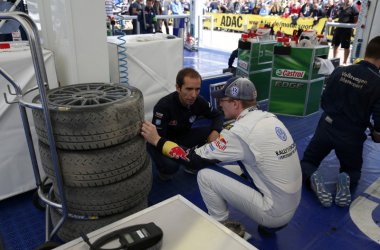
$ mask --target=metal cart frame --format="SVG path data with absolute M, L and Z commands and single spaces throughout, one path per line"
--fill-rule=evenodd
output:
M 24 129 L 25 134 L 30 155 L 39 197 L 46 205 L 45 223 L 46 229 L 45 236 L 46 242 L 51 240 L 61 227 L 68 216 L 67 203 L 63 190 L 63 182 L 59 164 L 55 141 L 50 116 L 46 94 L 48 88 L 48 81 L 37 27 L 31 18 L 27 14 L 20 12 L 9 12 L 5 13 L 0 13 L 0 20 L 12 20 L 17 21 L 26 32 L 28 39 L 37 82 L 37 86 L 23 92 L 20 87 L 13 79 L 13 78 L 0 67 L 0 73 L 12 86 L 16 90 L 13 94 L 8 84 L 8 91 L 10 95 L 16 95 L 16 99 L 11 102 L 8 101 L 6 93 L 3 93 L 6 103 L 11 104 L 18 104 Z M 26 108 L 35 109 L 41 109 L 43 112 L 48 139 L 54 170 L 58 192 L 60 196 L 61 204 L 55 202 L 51 199 L 52 187 L 48 193 L 44 193 L 43 188 L 43 184 L 39 170 L 32 138 L 29 121 L 26 112 Z M 50 206 L 62 210 L 62 217 L 54 228 L 50 231 Z M 26 95 L 38 89 L 40 97 L 40 104 L 28 102 L 24 99 Z

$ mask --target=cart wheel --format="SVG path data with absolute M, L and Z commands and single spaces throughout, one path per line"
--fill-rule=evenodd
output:
M 45 211 L 46 204 L 40 199 L 38 193 L 38 188 L 33 194 L 32 198 L 32 202 L 35 207 L 40 210 Z M 52 185 L 52 183 L 48 183 L 48 184 L 43 183 L 42 188 L 43 193 L 48 193 Z M 46 181 L 45 179 L 44 183 Z
M 45 243 L 40 245 L 35 248 L 35 250 L 48 250 L 53 249 L 63 244 L 60 243 L 51 241 L 47 241 L 49 242 L 45 242 Z
M 36 190 L 33 194 L 32 201 L 33 205 L 38 209 L 44 211 L 46 207 L 45 205 L 47 205 L 39 198 L 38 193 L 38 191 Z

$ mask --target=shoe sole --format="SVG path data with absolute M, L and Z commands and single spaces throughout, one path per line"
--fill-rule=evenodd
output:
M 349 187 L 350 187 L 350 179 L 348 175 L 346 174 L 342 175 L 341 173 L 338 178 L 337 189 L 337 194 L 335 198 L 335 202 L 337 206 L 344 207 L 349 206 L 351 202 L 351 195 Z
M 332 197 L 331 193 L 327 192 L 324 186 L 324 184 L 322 178 L 317 174 L 313 174 L 311 178 L 311 182 L 312 188 L 320 202 L 324 207 L 330 207 L 332 204 Z

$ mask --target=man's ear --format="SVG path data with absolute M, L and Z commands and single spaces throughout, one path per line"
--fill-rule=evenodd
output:
M 179 92 L 181 88 L 180 87 L 177 83 L 176 85 L 176 91 Z

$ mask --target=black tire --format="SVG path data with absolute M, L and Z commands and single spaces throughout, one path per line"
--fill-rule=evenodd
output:
M 72 150 L 83 150 L 103 148 L 122 143 L 130 139 L 139 134 L 140 129 L 144 116 L 142 92 L 136 88 L 116 84 L 94 83 L 87 83 L 61 87 L 47 91 L 47 96 L 52 124 L 53 131 L 57 148 Z M 49 144 L 42 110 L 34 109 L 32 111 L 37 134 L 40 140 L 46 144 Z M 39 95 L 33 99 L 34 104 L 40 102 Z
M 145 200 L 150 191 L 152 184 L 152 170 L 150 158 L 147 156 L 144 166 L 141 170 L 132 176 L 119 182 L 108 185 L 95 187 L 69 187 L 65 186 L 63 187 L 69 213 L 88 216 L 105 216 L 122 212 L 127 210 L 144 200 Z M 56 185 L 54 184 L 54 193 L 59 203 L 61 202 Z
M 74 187 L 91 187 L 108 185 L 125 179 L 137 172 L 144 166 L 147 155 L 144 138 L 137 136 L 131 140 L 118 145 L 102 149 L 87 150 L 79 151 L 57 150 L 61 172 L 63 177 L 64 185 Z M 50 152 L 49 146 L 40 141 L 39 146 L 42 165 L 45 172 L 50 179 L 55 180 L 55 174 Z
M 147 199 L 144 200 L 137 204 L 133 207 L 128 210 L 124 211 L 121 213 L 110 216 L 102 217 L 98 219 L 94 220 L 79 220 L 67 218 L 57 234 L 59 238 L 65 242 L 67 242 L 79 237 L 81 233 L 87 234 L 93 231 L 130 215 L 142 210 L 147 207 Z M 51 214 L 51 218 L 53 226 L 57 225 L 62 216 L 54 209 L 50 209 Z

